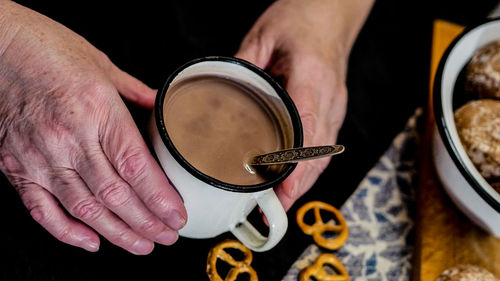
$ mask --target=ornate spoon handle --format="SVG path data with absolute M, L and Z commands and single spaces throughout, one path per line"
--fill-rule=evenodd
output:
M 289 163 L 295 163 L 301 161 L 309 160 L 323 157 L 330 156 L 342 153 L 346 149 L 341 145 L 327 145 L 325 146 L 321 146 L 307 147 L 297 148 L 282 150 L 253 157 L 252 162 L 251 160 L 250 165 L 269 165 Z

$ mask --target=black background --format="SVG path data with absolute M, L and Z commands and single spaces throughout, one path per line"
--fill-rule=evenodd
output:
M 288 211 L 289 229 L 282 241 L 273 249 L 264 253 L 254 253 L 253 266 L 259 274 L 259 280 L 281 280 L 293 262 L 312 241 L 300 231 L 295 222 L 295 213 L 298 207 L 311 200 L 323 200 L 339 208 L 386 149 L 417 107 L 425 105 L 427 101 L 432 23 L 438 17 L 466 26 L 484 18 L 494 6 L 496 1 L 422 1 L 380 0 L 375 5 L 351 53 L 347 81 L 349 96 L 347 116 L 337 142 L 346 145 L 346 152 L 335 157 L 312 189 Z M 104 1 L 17 1 L 62 23 L 78 33 L 109 56 L 114 63 L 153 88 L 160 88 L 168 75 L 176 68 L 191 59 L 208 55 L 233 55 L 237 50 L 240 42 L 255 20 L 271 2 L 264 1 Z M 208 280 L 205 273 L 207 253 L 217 242 L 233 236 L 226 234 L 212 239 L 198 240 L 182 238 L 171 247 L 157 245 L 153 252 L 146 256 L 134 256 L 102 239 L 99 253 L 90 253 L 57 241 L 31 218 L 7 180 L 2 175 L 0 193 L 0 218 L 1 222 L 0 241 L 0 280 L 7 280 L 184 280 Z M 150 112 L 128 105 L 138 125 L 142 129 Z

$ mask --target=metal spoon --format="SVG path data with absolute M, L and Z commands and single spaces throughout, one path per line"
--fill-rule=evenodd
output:
M 342 153 L 345 149 L 344 145 L 327 145 L 323 146 L 319 146 L 307 147 L 295 148 L 277 151 L 265 154 L 254 156 L 251 160 L 249 164 L 252 165 L 271 165 L 289 163 L 295 163 L 300 161 L 304 161 L 318 158 L 330 156 Z

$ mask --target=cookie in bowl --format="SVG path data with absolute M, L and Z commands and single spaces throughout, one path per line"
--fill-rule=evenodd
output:
M 489 99 L 471 100 L 456 110 L 454 115 L 457 132 L 464 147 L 469 157 L 484 178 L 489 181 L 496 181 L 500 176 L 500 101 Z
M 472 95 L 479 98 L 487 98 L 500 99 L 500 40 L 494 41 L 484 46 L 475 52 L 466 68 L 466 76 L 465 91 Z
M 434 281 L 499 281 L 492 273 L 485 269 L 481 267 L 473 265 L 467 264 L 462 264 L 464 265 L 459 265 L 448 269 L 441 273 L 439 277 Z

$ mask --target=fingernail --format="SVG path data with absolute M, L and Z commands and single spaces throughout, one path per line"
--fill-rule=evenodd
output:
M 138 239 L 132 246 L 132 252 L 135 254 L 142 255 L 147 254 L 151 252 L 155 244 L 150 241 L 145 239 Z
M 171 245 L 177 241 L 178 237 L 178 233 L 174 231 L 164 231 L 157 235 L 156 240 L 158 242 L 165 245 Z
M 97 252 L 99 249 L 99 243 L 95 241 L 89 239 L 85 239 L 81 242 L 83 242 L 83 248 L 91 252 Z
M 186 218 L 179 213 L 178 211 L 174 210 L 174 212 L 173 210 L 169 216 L 168 215 L 167 222 L 168 226 L 175 230 L 178 230 L 182 228 L 186 223 Z

